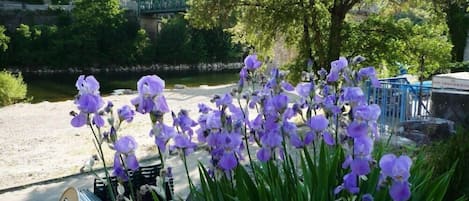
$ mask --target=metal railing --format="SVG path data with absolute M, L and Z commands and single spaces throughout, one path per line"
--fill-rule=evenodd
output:
M 432 87 L 418 84 L 411 84 L 404 78 L 391 78 L 389 79 L 381 79 L 381 88 L 374 88 L 369 84 L 367 85 L 366 90 L 368 101 L 370 104 L 374 103 L 379 105 L 381 109 L 381 115 L 378 120 L 378 124 L 381 132 L 389 131 L 396 128 L 400 123 L 405 121 L 425 118 L 431 116 L 431 103 Z
M 139 8 L 141 13 L 167 13 L 182 12 L 186 11 L 187 7 L 186 2 L 185 0 L 143 0 L 139 1 Z

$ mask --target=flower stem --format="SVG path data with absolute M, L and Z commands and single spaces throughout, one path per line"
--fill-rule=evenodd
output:
M 188 180 L 189 186 L 191 190 L 193 189 L 193 185 L 189 175 L 187 163 L 185 152 L 185 149 L 182 149 L 182 157 L 186 173 L 187 178 Z
M 247 132 L 246 116 L 245 112 L 242 108 L 241 102 L 239 98 L 238 99 L 238 104 L 240 107 L 243 115 L 244 121 L 244 138 L 246 146 L 246 148 L 250 164 L 252 172 L 253 172 L 256 183 L 257 183 L 257 178 L 255 174 L 253 163 L 251 156 L 250 150 L 249 147 Z
M 98 146 L 96 147 L 99 155 L 100 155 L 101 161 L 103 162 L 103 166 L 106 178 L 108 185 L 106 185 L 109 192 L 113 201 L 115 201 L 115 195 L 110 178 L 110 175 L 107 168 L 102 149 L 101 144 L 97 137 L 96 133 L 93 128 L 93 127 L 89 122 L 88 124 L 92 132 Z
M 122 155 L 119 154 L 120 159 L 122 164 L 123 164 L 125 174 L 126 174 L 129 180 L 128 181 L 129 186 L 130 190 L 130 193 L 132 200 L 136 200 L 136 195 L 134 191 L 134 187 L 132 181 L 132 177 L 131 179 L 129 172 L 128 174 L 128 169 L 123 159 Z
M 162 167 L 163 170 L 165 166 L 163 157 L 164 157 L 158 145 L 157 147 L 160 158 L 160 160 Z
M 338 142 L 339 134 L 338 130 L 339 126 L 339 120 L 338 122 L 339 117 L 337 113 L 335 116 L 335 141 L 336 147 L 339 147 L 339 140 Z

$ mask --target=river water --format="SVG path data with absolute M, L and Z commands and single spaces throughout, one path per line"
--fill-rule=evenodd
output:
M 32 97 L 31 102 L 34 103 L 45 101 L 53 102 L 73 99 L 77 92 L 75 85 L 76 80 L 80 74 L 62 73 L 56 74 L 45 74 L 41 75 L 35 74 L 23 74 L 24 80 L 28 87 L 28 97 Z M 175 84 L 182 84 L 189 87 L 197 87 L 201 85 L 216 85 L 234 83 L 238 82 L 239 76 L 238 71 L 225 71 L 223 72 L 171 72 L 159 73 L 158 76 L 165 80 L 166 88 L 173 88 Z M 102 95 L 107 95 L 111 93 L 116 89 L 136 89 L 136 84 L 139 78 L 150 73 L 99 73 L 94 75 L 100 83 L 100 91 Z

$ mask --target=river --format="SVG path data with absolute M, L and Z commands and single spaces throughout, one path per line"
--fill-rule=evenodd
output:
M 41 75 L 35 74 L 23 74 L 24 80 L 28 87 L 28 91 L 27 95 L 31 100 L 32 103 L 47 101 L 53 102 L 73 99 L 77 92 L 75 85 L 76 80 L 80 74 L 62 73 L 57 73 L 55 74 L 45 74 Z M 238 71 L 227 71 L 223 72 L 167 72 L 157 74 L 166 82 L 166 88 L 173 88 L 175 84 L 181 84 L 190 87 L 197 87 L 201 85 L 216 85 L 234 83 L 238 82 L 239 76 Z M 116 89 L 136 89 L 136 84 L 139 78 L 149 73 L 135 73 L 99 73 L 94 75 L 100 83 L 100 91 L 102 95 L 107 95 L 111 93 Z

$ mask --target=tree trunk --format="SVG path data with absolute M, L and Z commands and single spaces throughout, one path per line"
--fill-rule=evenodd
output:
M 464 57 L 464 52 L 466 44 L 467 37 L 467 33 L 469 26 L 469 21 L 465 15 L 465 11 L 467 6 L 458 5 L 457 3 L 450 3 L 445 11 L 446 13 L 446 21 L 448 26 L 450 38 L 453 45 L 452 52 L 452 60 L 459 62 L 463 61 Z
M 308 23 L 308 17 L 306 13 L 303 16 L 303 43 L 301 46 L 300 56 L 306 59 L 305 62 L 306 65 L 307 59 L 312 59 L 312 52 L 310 35 Z M 305 2 L 301 1 L 302 7 L 305 8 L 304 3 Z
M 342 42 L 343 41 L 341 33 L 343 28 L 343 24 L 347 13 L 354 5 L 362 0 L 334 0 L 334 5 L 329 11 L 331 15 L 331 20 L 329 36 L 328 40 L 327 53 L 327 59 L 321 64 L 326 70 L 330 69 L 330 62 L 338 59 L 340 55 Z
M 326 69 L 330 69 L 330 62 L 338 59 L 340 55 L 341 49 L 342 40 L 341 33 L 343 26 L 343 24 L 347 10 L 343 9 L 343 7 L 338 6 L 334 6 L 331 11 L 331 20 L 329 36 L 328 44 L 327 51 L 328 49 L 327 56 L 327 60 L 321 65 Z

